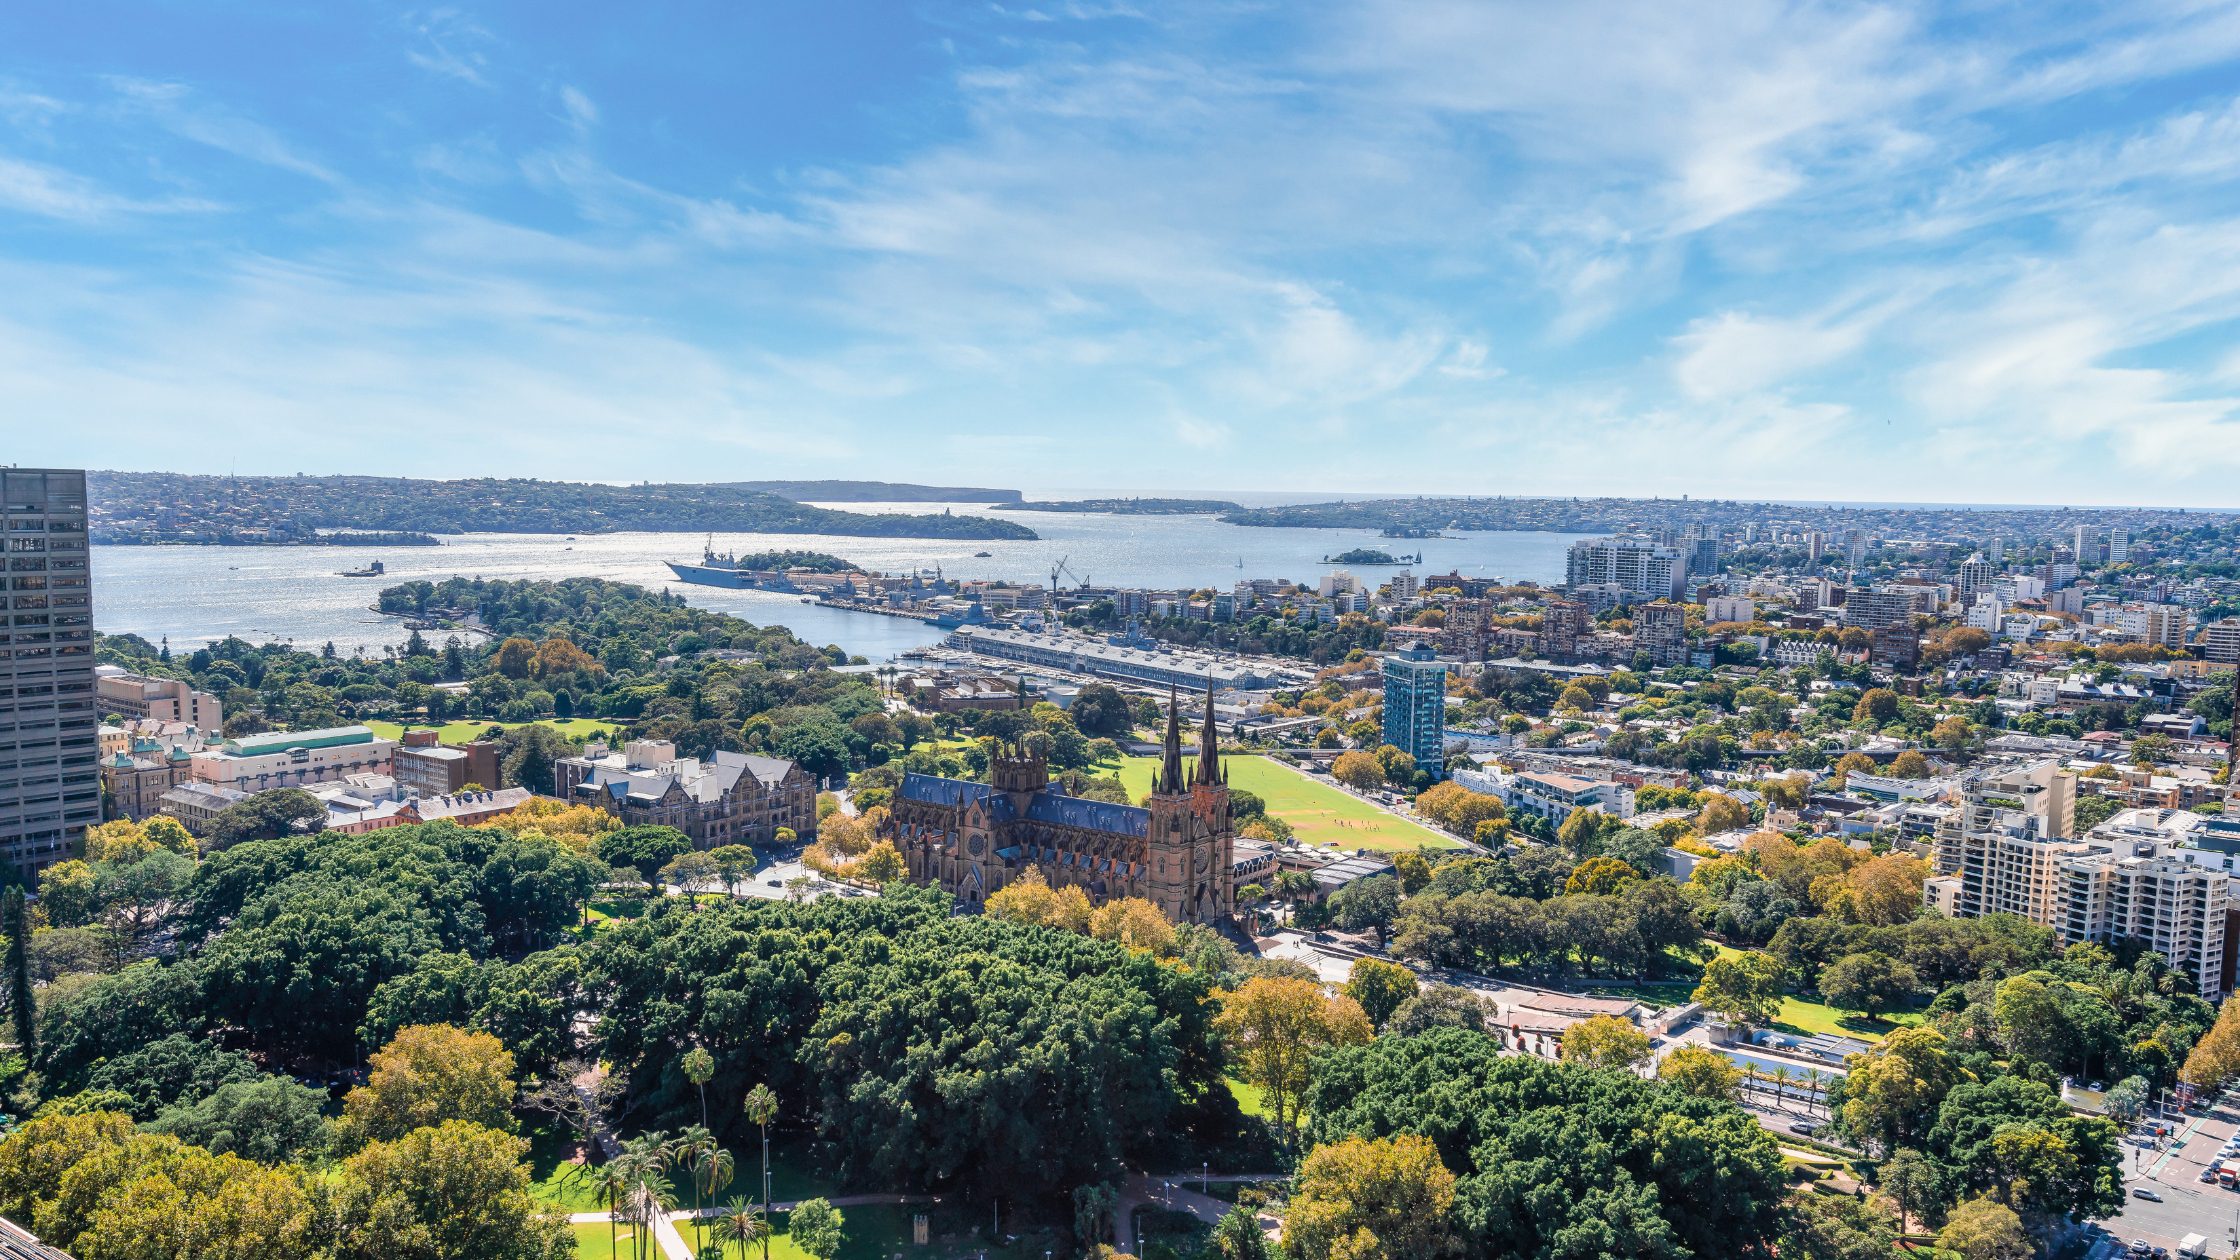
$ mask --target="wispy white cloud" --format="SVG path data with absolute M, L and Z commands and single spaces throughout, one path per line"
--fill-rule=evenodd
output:
M 220 105 L 203 100 L 185 84 L 113 75 L 108 81 L 115 92 L 118 106 L 128 113 L 140 116 L 181 137 L 242 159 L 332 183 L 339 178 L 324 165 L 303 155 L 270 126 Z

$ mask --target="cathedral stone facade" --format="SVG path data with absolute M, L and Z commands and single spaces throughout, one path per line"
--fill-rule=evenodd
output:
M 1054 887 L 1078 886 L 1094 904 L 1128 896 L 1150 900 L 1173 922 L 1205 923 L 1228 918 L 1234 907 L 1234 832 L 1225 773 L 1220 763 L 1210 695 L 1198 753 L 1186 777 L 1180 737 L 1179 708 L 1171 699 L 1162 765 L 1146 807 L 1076 798 L 1051 785 L 1044 758 L 1024 748 L 1005 748 L 992 760 L 990 784 L 912 773 L 905 776 L 893 798 L 884 834 L 904 854 L 913 881 L 939 885 L 973 908 L 1032 866 Z

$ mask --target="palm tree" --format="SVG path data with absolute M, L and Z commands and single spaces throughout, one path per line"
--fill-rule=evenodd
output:
M 617 1225 L 621 1219 L 623 1210 L 630 1197 L 634 1174 L 628 1158 L 619 1156 L 598 1166 L 593 1173 L 595 1191 L 599 1199 L 607 1208 L 610 1222 L 610 1255 L 616 1250 Z
M 695 1206 L 696 1239 L 701 1228 L 701 1219 L 696 1212 L 699 1206 L 711 1200 L 716 1190 L 730 1183 L 735 1165 L 732 1156 L 704 1126 L 693 1126 L 682 1133 L 677 1142 L 680 1162 L 690 1170 L 693 1184 L 699 1190 L 700 1200 Z
M 656 1234 L 659 1222 L 678 1207 L 678 1201 L 672 1184 L 662 1169 L 650 1163 L 638 1164 L 631 1197 L 632 1220 L 640 1227 L 635 1250 L 640 1260 L 649 1260 L 650 1254 L 658 1249 Z
M 726 1203 L 717 1219 L 716 1226 L 719 1239 L 738 1243 L 742 1260 L 748 1245 L 759 1240 L 763 1243 L 766 1252 L 771 1227 L 763 1211 L 747 1200 L 735 1196 Z
M 770 1210 L 770 1191 L 768 1126 L 778 1112 L 779 1102 L 775 1092 L 765 1083 L 759 1083 L 745 1096 L 744 1107 L 750 1121 L 757 1124 L 761 1132 L 762 1164 L 763 1212 L 766 1217 Z M 766 1231 L 763 1237 L 764 1260 L 768 1260 L 768 1235 Z
M 1790 1070 L 1784 1065 L 1776 1065 L 1773 1069 L 1771 1075 L 1775 1085 L 1775 1106 L 1780 1106 L 1786 1099 L 1786 1086 L 1791 1076 Z
M 714 1062 L 711 1053 L 703 1047 L 695 1047 L 683 1056 L 680 1065 L 682 1073 L 698 1090 L 702 1116 L 701 1127 L 705 1127 L 708 1121 L 705 1086 L 713 1078 Z

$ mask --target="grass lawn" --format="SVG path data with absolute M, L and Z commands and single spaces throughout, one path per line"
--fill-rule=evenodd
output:
M 1273 1113 L 1265 1098 L 1265 1092 L 1261 1087 L 1232 1078 L 1226 1078 L 1226 1084 L 1242 1112 L 1248 1116 L 1272 1118 Z
M 478 738 L 492 725 L 510 729 L 527 725 L 544 725 L 552 727 L 571 738 L 583 738 L 594 733 L 618 730 L 620 725 L 610 720 L 577 718 L 564 721 L 550 721 L 542 723 L 512 723 L 467 720 L 451 722 L 436 728 L 440 743 L 450 745 L 469 743 Z M 407 728 L 404 724 L 376 720 L 363 723 L 379 738 L 397 740 Z M 414 724 L 412 729 L 428 729 L 425 724 Z
M 535 1199 L 566 1208 L 570 1213 L 602 1210 L 591 1180 L 592 1165 L 570 1163 L 575 1148 L 573 1140 L 556 1127 L 545 1126 L 531 1132 L 529 1158 L 533 1182 L 531 1192 Z
M 1871 1041 L 1880 1039 L 1898 1027 L 1920 1023 L 1924 1017 L 1918 1012 L 1891 1013 L 1873 1022 L 1855 1013 L 1843 1011 L 1811 998 L 1791 994 L 1784 997 L 1772 1028 L 1793 1035 L 1830 1034 Z M 1692 963 L 1680 964 L 1687 974 L 1683 977 L 1642 983 L 1587 981 L 1572 981 L 1565 986 L 1603 996 L 1628 997 L 1657 1006 L 1674 1006 L 1688 1001 L 1696 985 L 1695 974 L 1699 969 Z M 1737 956 L 1744 952 L 1726 944 L 1716 946 L 1722 956 Z
M 1302 844 L 1334 844 L 1346 850 L 1361 848 L 1388 851 L 1411 851 L 1422 847 L 1453 848 L 1459 843 L 1453 838 L 1388 813 L 1367 802 L 1261 756 L 1235 755 L 1224 758 L 1232 786 L 1255 794 L 1265 801 L 1270 813 L 1291 825 Z M 1149 757 L 1130 757 L 1121 759 L 1117 772 L 1130 794 L 1139 800 L 1149 793 L 1159 760 Z M 1110 764 L 1095 768 L 1100 775 L 1112 773 Z

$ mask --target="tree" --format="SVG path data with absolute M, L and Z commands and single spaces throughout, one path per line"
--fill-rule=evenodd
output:
M 7 935 L 8 1000 L 16 1050 L 28 1061 L 36 1057 L 35 1019 L 36 1009 L 29 962 L 31 930 L 27 920 L 23 890 L 11 884 L 0 897 L 0 929 Z
M 1088 933 L 1098 939 L 1116 941 L 1132 949 L 1143 949 L 1160 956 L 1172 956 L 1176 947 L 1175 929 L 1156 906 L 1146 899 L 1129 897 L 1111 900 L 1093 910 L 1088 925 Z
M 1366 1042 L 1372 1033 L 1369 1019 L 1358 1003 L 1349 997 L 1325 998 L 1319 986 L 1310 981 L 1278 977 L 1260 977 L 1223 996 L 1215 1026 L 1224 1037 L 1235 1064 L 1246 1081 L 1261 1088 L 1273 1108 L 1278 1129 L 1289 1140 L 1298 1105 L 1312 1081 L 1311 1062 L 1314 1053 L 1325 1048 Z
M 1913 1148 L 1899 1148 L 1883 1161 L 1878 1175 L 1882 1190 L 1889 1195 L 1899 1210 L 1901 1228 L 1906 1228 L 1917 1216 L 1932 1222 L 1942 1217 L 1944 1207 L 1949 1201 L 1946 1196 L 1947 1179 L 1943 1170 L 1932 1158 Z
M 2198 1091 L 2213 1095 L 2240 1075 L 2240 1002 L 2228 1002 L 2223 1005 L 2213 1026 L 2195 1045 L 2187 1058 L 2179 1076 Z
M 1849 752 L 1840 757 L 1833 768 L 1832 784 L 1839 791 L 1843 789 L 1850 775 L 1855 773 L 1872 774 L 1878 772 L 1875 763 L 1863 754 L 1855 752 Z
M 1730 1102 L 1738 1101 L 1743 1075 L 1741 1069 L 1731 1060 L 1716 1050 L 1694 1045 L 1683 1045 L 1675 1048 L 1658 1063 L 1656 1078 L 1661 1082 L 1695 1096 Z
M 1354 963 L 1343 993 L 1359 1004 L 1374 1026 L 1382 1028 L 1399 1007 L 1418 993 L 1418 982 L 1413 972 L 1405 967 L 1375 959 L 1363 958 Z
M 1315 1139 L 1325 1145 L 1347 1137 L 1374 1139 L 1407 1134 L 1428 1139 L 1457 1179 L 1454 1219 L 1473 1256 L 1766 1256 L 1783 1221 L 1783 1169 L 1773 1136 L 1738 1107 L 1692 1096 L 1627 1072 L 1593 1071 L 1573 1064 L 1505 1054 L 1494 1039 L 1457 1029 L 1437 1027 L 1418 1037 L 1388 1037 L 1323 1053 L 1304 1107 Z
M 799 1201 L 788 1216 L 788 1234 L 793 1243 L 816 1260 L 833 1260 L 844 1241 L 844 1215 L 826 1199 L 820 1197 Z
M 762 1242 L 767 1250 L 771 1227 L 765 1214 L 760 1207 L 738 1197 L 733 1197 L 725 1205 L 716 1219 L 716 1231 L 720 1239 L 737 1243 L 742 1259 L 746 1254 L 747 1248 L 757 1242 Z
M 99 910 L 95 876 L 91 867 L 83 861 L 73 859 L 50 866 L 39 874 L 39 902 L 50 926 L 60 928 L 76 927 L 92 922 Z
M 1879 728 L 1898 718 L 1901 706 L 1900 699 L 1896 692 L 1890 689 L 1877 687 L 1869 689 L 1863 693 L 1853 709 L 1852 721 L 1856 724 L 1873 728 Z
M 1847 877 L 1850 916 L 1859 922 L 1875 926 L 1885 926 L 1907 922 L 1918 915 L 1922 904 L 1922 889 L 1928 874 L 1928 865 L 1917 858 L 1895 853 L 1871 859 L 1853 868 Z
M 1707 964 L 1691 999 L 1712 1013 L 1736 1023 L 1763 1025 L 1771 1022 L 1781 1002 L 1781 971 L 1778 963 L 1763 953 L 1748 953 L 1737 956 L 1719 956 Z
M 1561 1059 L 1584 1067 L 1633 1071 L 1652 1060 L 1651 1039 L 1630 1022 L 1617 1016 L 1599 1015 L 1579 1021 L 1564 1031 L 1559 1052 Z
M 323 1110 L 329 1098 L 324 1090 L 309 1088 L 281 1076 L 264 1076 L 255 1080 L 227 1082 L 206 1096 L 166 1108 L 146 1126 L 151 1132 L 169 1134 L 193 1145 L 271 1165 L 313 1158 L 325 1149 L 327 1137 Z
M 1355 750 L 1339 754 L 1333 763 L 1331 773 L 1337 781 L 1362 792 L 1367 792 L 1383 785 L 1385 777 L 1384 767 L 1375 756 L 1365 751 Z
M 1574 868 L 1566 880 L 1564 890 L 1568 894 L 1610 895 L 1617 892 L 1626 885 L 1642 878 L 1641 873 L 1623 861 L 1607 856 L 1595 856 L 1586 859 Z
M 1375 1140 L 1352 1137 L 1315 1147 L 1304 1161 L 1286 1220 L 1286 1244 L 1299 1260 L 1432 1260 L 1458 1251 L 1462 1242 L 1453 1217 L 1456 1198 L 1456 1176 L 1442 1164 L 1437 1146 L 1425 1137 L 1404 1134 Z
M 852 869 L 853 877 L 882 886 L 908 878 L 907 863 L 892 841 L 881 840 L 874 844 Z
M 762 1186 L 764 1198 L 764 1214 L 768 1214 L 770 1198 L 769 1146 L 768 1127 L 778 1114 L 779 1102 L 776 1094 L 767 1083 L 759 1083 L 744 1096 L 743 1104 L 746 1115 L 760 1130 L 762 1153 Z M 767 1230 L 763 1236 L 765 1255 L 768 1249 Z
M 324 802 L 302 788 L 283 788 L 259 792 L 218 812 L 212 819 L 203 838 L 203 846 L 210 851 L 221 851 L 239 843 L 320 831 L 326 826 L 327 810 Z
M 1883 1011 L 1908 999 L 1918 987 L 1918 978 L 1911 967 L 1883 953 L 1857 953 L 1840 958 L 1822 970 L 1819 985 L 1822 995 L 1835 1007 L 1860 1010 L 1870 1018 L 1878 1018 Z
M 1030 865 L 1016 878 L 988 897 L 983 906 L 984 913 L 1006 921 L 1058 928 L 1079 933 L 1087 932 L 1093 911 L 1086 896 L 1079 888 L 1069 885 L 1060 889 L 1050 888 L 1038 867 Z
M 1276 1251 L 1270 1244 L 1258 1221 L 1256 1214 L 1247 1208 L 1239 1206 L 1232 1208 L 1217 1221 L 1207 1244 L 1208 1260 L 1279 1260 Z
M 493 1036 L 446 1025 L 422 1025 L 403 1028 L 387 1046 L 371 1055 L 368 1081 L 345 1096 L 343 1129 L 346 1142 L 393 1140 L 418 1129 L 458 1120 L 490 1130 L 510 1130 L 512 1122 L 514 1056 Z
M 1897 1223 L 1879 1202 L 1808 1192 L 1797 1195 L 1791 1206 L 1788 1225 L 1778 1249 L 1781 1260 L 1888 1260 L 1896 1254 Z
M 1696 818 L 1696 828 L 1699 834 L 1709 836 L 1746 827 L 1751 821 L 1749 808 L 1734 798 L 1718 793 L 1704 793 L 1702 809 Z
M 1943 1034 L 1928 1027 L 1900 1028 L 1868 1050 L 1848 1059 L 1841 1116 L 1844 1127 L 1861 1140 L 1878 1142 L 1884 1151 L 1915 1143 L 1936 1116 L 1950 1090 L 1972 1077 L 1952 1052 Z
M 443 1257 L 447 1260 L 570 1260 L 577 1248 L 564 1213 L 536 1202 L 529 1193 L 530 1175 L 522 1160 L 528 1146 L 524 1140 L 461 1120 L 447 1120 L 436 1126 L 418 1128 L 393 1141 L 376 1141 L 342 1163 L 332 1185 L 331 1211 L 338 1226 L 334 1260 L 395 1260 L 399 1257 Z
M 634 825 L 615 829 L 600 836 L 593 847 L 596 857 L 614 867 L 627 867 L 636 871 L 652 890 L 658 891 L 658 873 L 671 861 L 694 848 L 690 839 L 684 832 L 672 827 L 657 825 Z
M 706 1086 L 713 1076 L 715 1067 L 713 1056 L 703 1047 L 696 1046 L 685 1054 L 680 1061 L 680 1071 L 698 1092 L 703 1126 L 707 1123 Z
M 1918 750 L 1908 749 L 1899 753 L 1891 762 L 1889 772 L 1892 777 L 1909 780 L 1927 779 L 1931 773 L 1931 767 L 1926 757 Z
M 1963 1203 L 1952 1212 L 1945 1226 L 1937 1235 L 1937 1245 L 1942 1249 L 1956 1253 L 1965 1260 L 2027 1260 L 2035 1254 L 2035 1249 L 2018 1215 L 2009 1208 L 1989 1198 L 1976 1198 Z
M 1420 990 L 1401 1004 L 1390 1016 L 1385 1027 L 1391 1034 L 1405 1036 L 1419 1035 L 1436 1027 L 1457 1027 L 1483 1032 L 1487 1014 L 1486 1005 L 1475 993 L 1459 986 L 1434 984 Z
M 1393 875 L 1375 875 L 1349 882 L 1330 896 L 1329 905 L 1333 923 L 1342 931 L 1359 931 L 1374 928 L 1381 934 L 1389 934 L 1392 922 L 1399 912 L 1401 898 L 1399 882 Z

